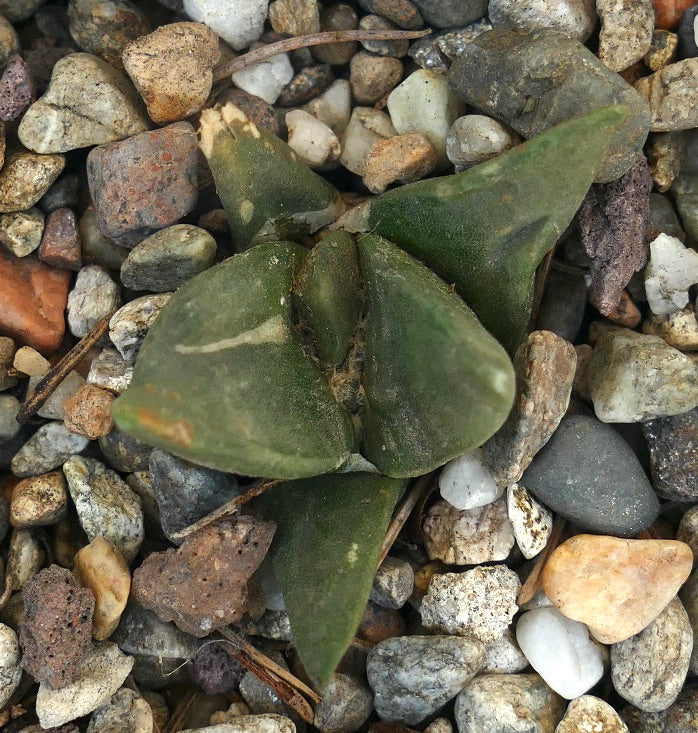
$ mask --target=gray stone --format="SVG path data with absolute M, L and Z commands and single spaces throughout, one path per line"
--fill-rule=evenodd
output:
M 667 131 L 686 130 L 698 127 L 698 107 L 695 103 L 695 90 L 698 83 L 698 58 L 689 58 L 668 65 L 648 77 L 644 77 L 636 82 L 635 88 L 648 102 L 651 114 L 651 131 Z
M 369 599 L 381 607 L 397 609 L 402 607 L 412 594 L 414 587 L 414 573 L 409 563 L 389 555 L 380 565 L 374 578 Z
M 0 3 L 0 13 L 14 23 L 25 20 L 30 17 L 45 0 L 2 0 Z
M 147 469 L 152 446 L 145 444 L 128 434 L 123 432 L 116 427 L 107 435 L 99 438 L 99 444 L 103 454 L 110 466 L 117 471 L 130 473 Z
M 478 164 L 496 156 L 519 143 L 518 135 L 496 120 L 484 115 L 470 114 L 457 118 L 449 129 L 446 141 L 446 154 L 449 160 L 461 170 Z
M 69 294 L 67 306 L 68 324 L 72 334 L 78 338 L 84 337 L 95 324 L 102 318 L 114 312 L 121 305 L 121 299 L 119 287 L 112 279 L 107 271 L 98 265 L 87 265 L 81 269 L 78 274 L 73 288 Z
M 525 138 L 530 138 L 560 122 L 611 104 L 623 104 L 629 107 L 629 117 L 618 129 L 610 143 L 606 160 L 597 177 L 598 183 L 615 180 L 629 169 L 641 151 L 649 130 L 650 114 L 647 102 L 618 75 L 603 65 L 595 55 L 576 40 L 556 31 L 544 30 L 529 32 L 496 30 L 477 37 L 463 48 L 462 55 L 455 60 L 448 74 L 449 85 L 466 102 L 502 120 Z
M 20 650 L 17 636 L 14 630 L 5 624 L 0 624 L 0 708 L 4 707 L 19 685 L 22 674 L 22 669 L 20 665 Z
M 639 633 L 624 641 L 611 645 L 611 678 L 617 693 L 635 706 L 647 712 L 659 712 L 666 709 L 674 702 L 681 690 L 688 671 L 693 644 L 693 633 L 687 613 L 678 598 L 674 598 L 651 624 Z
M 19 400 L 12 395 L 6 394 L 0 394 L 0 441 L 12 440 L 19 432 L 22 425 L 16 421 L 16 416 L 21 404 Z
M 527 667 L 529 663 L 519 646 L 512 631 L 507 629 L 502 637 L 486 644 L 486 651 L 485 662 L 481 671 L 484 674 L 488 673 L 499 674 L 514 674 L 522 671 Z
M 345 674 L 335 673 L 323 691 L 321 700 L 315 710 L 313 725 L 323 733 L 352 733 L 360 728 L 366 721 L 373 710 L 373 693 L 366 683 L 358 678 Z
M 417 725 L 455 696 L 482 667 L 485 656 L 484 646 L 474 639 L 451 636 L 410 636 L 390 638 L 375 645 L 367 656 L 367 676 L 374 693 L 374 707 L 382 720 L 412 726 Z
M 698 571 L 694 571 L 684 585 L 680 594 L 680 598 L 688 617 L 689 622 L 691 626 L 693 635 L 693 646 L 689 662 L 689 669 L 692 674 L 698 675 Z
M 362 41 L 361 44 L 365 50 L 373 54 L 384 56 L 391 56 L 399 58 L 405 55 L 409 48 L 409 42 L 407 39 L 394 41 L 386 40 Z M 393 30 L 398 29 L 396 25 L 378 15 L 366 15 L 359 21 L 359 28 L 367 30 Z
M 588 40 L 595 28 L 597 20 L 595 0 L 489 0 L 488 15 L 495 28 L 529 31 L 548 29 L 559 31 L 582 42 Z
M 70 493 L 76 508 L 81 526 L 91 541 L 97 537 L 103 537 L 114 545 L 129 563 L 135 559 L 144 537 L 143 514 L 140 499 L 117 474 L 95 459 L 73 456 L 63 466 Z
M 421 68 L 444 72 L 447 72 L 450 64 L 446 62 L 457 57 L 462 53 L 465 46 L 470 43 L 478 36 L 487 31 L 492 30 L 492 24 L 485 18 L 467 25 L 462 28 L 456 28 L 432 34 L 412 42 L 408 54 Z
M 131 301 L 118 310 L 112 317 L 109 324 L 109 337 L 125 361 L 130 364 L 134 363 L 148 329 L 170 297 L 172 293 L 162 293 L 160 294 L 143 296 Z
M 205 230 L 189 224 L 178 224 L 163 229 L 149 236 L 131 250 L 121 267 L 121 280 L 124 285 L 132 289 L 159 292 L 174 290 L 197 274 L 212 265 L 216 254 L 216 243 L 213 237 Z
M 466 25 L 481 18 L 486 15 L 488 5 L 487 0 L 411 0 L 419 9 L 426 23 L 437 28 L 451 28 Z
M 126 482 L 141 499 L 144 514 L 144 518 L 147 535 L 161 539 L 165 539 L 160 522 L 160 516 L 157 501 L 153 492 L 149 474 L 147 470 L 137 471 L 126 476 Z
M 110 348 L 104 348 L 97 356 L 91 364 L 87 379 L 88 383 L 118 394 L 124 391 L 130 384 L 133 373 L 133 367 L 127 363 L 116 349 Z
M 652 0 L 596 0 L 596 6 L 601 22 L 598 55 L 602 62 L 614 71 L 621 71 L 642 59 L 651 47 L 655 20 Z
M 111 698 L 108 702 L 95 710 L 90 719 L 86 733 L 153 733 L 153 714 L 149 704 L 142 696 L 128 688 L 120 688 Z
M 293 642 L 293 637 L 291 629 L 289 617 L 285 610 L 277 610 L 267 609 L 259 619 L 255 620 L 246 615 L 237 625 L 244 634 L 255 636 L 260 636 L 265 638 L 289 642 Z
M 290 717 L 298 720 L 297 715 L 288 708 L 273 688 L 263 682 L 251 672 L 247 670 L 239 685 L 239 693 L 247 704 L 252 712 L 256 714 L 264 713 Z M 288 666 L 280 652 L 273 651 L 267 655 L 284 669 L 288 670 Z
M 686 236 L 673 205 L 668 196 L 660 193 L 654 192 L 650 194 L 650 212 L 651 222 L 649 224 L 661 232 L 684 241 Z
M 456 699 L 455 718 L 459 733 L 470 733 L 474 731 L 486 731 L 490 733 L 551 733 L 562 717 L 565 709 L 564 701 L 551 690 L 537 674 L 494 675 L 489 674 L 476 677 L 461 692 Z
M 676 177 L 672 184 L 670 189 L 680 216 L 684 231 L 695 241 L 698 236 L 698 174 L 683 173 Z
M 651 524 L 659 512 L 659 502 L 641 466 L 632 450 L 614 429 L 589 416 L 574 415 L 563 418 L 559 427 L 548 443 L 537 455 L 523 476 L 522 483 L 542 502 L 583 529 L 618 536 L 632 536 Z
M 82 452 L 90 442 L 87 438 L 69 432 L 61 422 L 50 422 L 40 427 L 15 454 L 11 463 L 13 473 L 19 477 L 38 475 L 46 473 L 63 464 L 70 456 Z
M 64 401 L 75 394 L 87 381 L 81 375 L 72 370 L 58 385 L 37 412 L 38 416 L 53 420 L 63 420 L 64 416 L 63 405 Z M 37 375 L 31 377 L 29 381 L 28 394 L 33 391 L 42 376 Z
M 205 516 L 235 496 L 239 493 L 236 479 L 231 475 L 196 465 L 158 449 L 151 451 L 149 459 L 149 467 L 151 486 L 158 504 L 162 528 L 168 538 L 172 539 L 174 535 Z
M 55 182 L 38 202 L 38 207 L 47 215 L 57 209 L 66 207 L 73 208 L 78 206 L 80 202 L 80 191 L 81 181 L 80 176 L 76 173 L 67 173 L 58 178 Z

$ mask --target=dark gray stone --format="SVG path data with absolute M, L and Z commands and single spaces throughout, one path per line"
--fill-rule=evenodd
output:
M 462 28 L 457 28 L 428 35 L 413 42 L 409 48 L 408 55 L 422 68 L 447 72 L 450 65 L 449 59 L 454 59 L 462 53 L 465 46 L 470 43 L 481 34 L 492 29 L 492 25 L 486 18 L 470 24 Z
M 429 25 L 439 28 L 451 28 L 464 25 L 481 18 L 486 15 L 489 0 L 411 0 L 419 9 L 424 19 Z
M 686 8 L 684 12 L 678 27 L 677 33 L 679 38 L 678 47 L 678 55 L 681 59 L 698 56 L 698 48 L 695 37 L 694 24 L 695 19 L 698 14 L 698 4 Z
M 380 565 L 375 575 L 370 595 L 370 600 L 382 607 L 395 609 L 400 608 L 407 602 L 414 589 L 414 573 L 409 563 L 398 558 L 388 556 Z
M 588 416 L 575 415 L 564 418 L 548 443 L 536 456 L 522 477 L 521 483 L 549 508 L 567 518 L 581 528 L 601 533 L 620 536 L 631 536 L 643 530 L 653 522 L 659 512 L 659 502 L 638 460 L 628 445 L 612 427 Z
M 667 195 L 654 192 L 650 194 L 650 226 L 654 228 L 658 233 L 664 233 L 684 241 L 686 236 L 672 204 Z
M 110 467 L 118 471 L 130 473 L 148 469 L 150 453 L 154 448 L 115 428 L 107 435 L 99 438 L 99 446 Z
M 208 695 L 229 693 L 236 689 L 246 671 L 233 657 L 217 644 L 207 642 L 202 645 L 189 666 L 189 673 L 193 681 Z
M 561 33 L 549 30 L 522 32 L 506 30 L 494 30 L 483 34 L 464 46 L 461 56 L 455 60 L 448 74 L 449 85 L 464 101 L 504 121 L 525 138 L 530 138 L 561 122 L 612 104 L 623 104 L 629 107 L 629 118 L 619 128 L 611 142 L 605 163 L 597 176 L 597 182 L 608 182 L 616 179 L 627 171 L 640 153 L 649 131 L 650 111 L 647 102 L 616 73 L 607 68 L 595 55 L 578 41 Z
M 198 466 L 173 456 L 157 448 L 151 452 L 149 462 L 150 477 L 152 489 L 159 506 L 162 528 L 168 538 L 202 518 L 238 494 L 239 490 L 235 478 L 229 474 Z
M 66 207 L 75 208 L 79 203 L 79 195 L 80 179 L 78 175 L 74 173 L 69 173 L 59 177 L 39 201 L 37 205 L 46 215 L 57 209 Z
M 352 676 L 344 674 L 334 674 L 327 686 L 323 691 L 322 699 L 316 709 L 313 725 L 324 733 L 352 733 L 361 728 L 373 710 L 373 694 L 364 681 Z
M 578 335 L 584 318 L 587 296 L 587 289 L 583 273 L 579 271 L 558 269 L 553 263 L 546 280 L 545 288 L 535 329 L 550 331 L 573 343 Z

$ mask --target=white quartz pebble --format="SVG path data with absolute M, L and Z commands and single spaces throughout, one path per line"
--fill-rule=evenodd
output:
M 688 289 L 693 284 L 698 283 L 698 253 L 690 248 L 685 247 L 679 239 L 665 234 L 661 234 L 650 243 L 650 260 L 645 270 L 645 289 L 651 311 L 657 315 L 672 313 L 686 306 L 688 302 Z
M 341 146 L 342 152 L 340 158 L 341 164 L 350 171 L 358 175 L 362 175 L 366 158 L 375 142 L 394 136 L 396 131 L 388 115 L 381 111 L 368 107 L 355 107 L 352 112 L 350 120 L 343 133 L 341 140 Z
M 345 130 L 350 118 L 352 104 L 350 83 L 345 79 L 338 79 L 320 95 L 304 105 L 303 109 L 328 126 L 338 137 Z
M 293 68 L 287 54 L 279 54 L 266 60 L 249 66 L 232 74 L 232 81 L 240 89 L 263 99 L 270 104 L 275 103 L 284 87 L 290 82 L 294 75 Z
M 439 476 L 438 483 L 442 498 L 456 508 L 462 510 L 471 509 L 490 504 L 501 496 L 504 489 L 497 485 L 492 474 L 483 461 L 482 450 L 478 449 L 451 460 L 445 465 Z
M 338 159 L 341 151 L 339 140 L 331 129 L 326 124 L 310 114 L 302 110 L 294 110 L 287 113 L 285 118 L 288 129 L 288 144 L 301 159 L 314 169 L 326 169 L 334 164 Z
M 520 140 L 515 133 L 500 122 L 484 115 L 473 114 L 459 117 L 450 127 L 446 141 L 446 153 L 450 161 L 461 168 L 465 168 L 476 165 L 497 155 L 517 144 Z
M 515 483 L 508 486 L 507 491 L 507 504 L 508 516 L 513 528 L 514 535 L 518 546 L 525 558 L 529 559 L 535 556 L 543 550 L 551 535 L 553 523 L 552 512 L 538 502 L 524 486 Z
M 214 31 L 235 50 L 240 50 L 249 46 L 253 42 L 259 39 L 262 34 L 266 17 L 269 0 L 184 0 L 183 10 L 191 19 L 209 26 Z

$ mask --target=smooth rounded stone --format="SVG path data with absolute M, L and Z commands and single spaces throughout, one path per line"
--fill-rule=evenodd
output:
M 351 172 L 362 176 L 366 159 L 372 147 L 376 142 L 393 136 L 397 133 L 388 115 L 382 111 L 367 107 L 353 107 L 349 121 L 340 138 L 342 152 L 340 158 L 341 164 Z
M 133 367 L 127 363 L 116 349 L 106 348 L 99 353 L 90 366 L 87 379 L 88 383 L 110 391 L 120 395 L 130 384 L 133 372 Z
M 183 0 L 183 12 L 192 19 L 209 27 L 236 51 L 246 48 L 253 42 L 258 40 L 262 34 L 267 12 L 268 0 Z
M 564 714 L 564 701 L 548 687 L 538 674 L 506 674 L 502 675 L 484 674 L 476 677 L 467 684 L 457 697 L 454 714 L 459 733 L 470 733 L 474 731 L 488 731 L 488 733 L 551 733 Z
M 49 473 L 24 479 L 18 482 L 14 488 L 10 502 L 10 520 L 13 527 L 22 528 L 55 524 L 66 514 L 68 505 L 68 498 L 64 476 L 59 470 Z
M 4 707 L 12 696 L 19 685 L 22 675 L 22 669 L 20 665 L 20 649 L 16 633 L 12 628 L 4 624 L 0 624 L 0 708 Z
M 64 420 L 64 410 L 63 406 L 64 402 L 76 393 L 85 383 L 85 379 L 75 371 L 71 371 L 58 385 L 54 391 L 37 412 L 39 416 L 54 420 Z M 27 394 L 33 392 L 42 377 L 35 374 L 35 376 L 30 377 Z
M 604 422 L 630 423 L 679 414 L 690 410 L 698 404 L 698 365 L 689 357 L 671 347 L 658 337 L 642 334 L 626 329 L 606 333 L 596 343 L 589 366 L 588 378 L 591 397 L 597 417 Z
M 693 647 L 689 662 L 689 670 L 694 675 L 698 674 L 698 572 L 694 571 L 683 587 L 680 594 L 680 599 L 687 614 L 692 629 L 693 639 Z M 697 556 L 694 551 L 694 558 Z
M 125 76 L 104 60 L 87 53 L 76 53 L 64 57 L 55 64 L 49 86 L 44 95 L 31 106 L 24 115 L 18 130 L 19 139 L 26 147 L 39 153 L 57 153 L 118 140 L 148 129 L 149 122 L 137 93 Z
M 213 68 L 220 58 L 217 35 L 208 27 L 199 23 L 179 22 L 161 26 L 148 35 L 143 35 L 127 45 L 122 56 L 124 67 L 147 106 L 149 116 L 156 124 L 164 124 L 186 118 L 198 112 L 206 102 L 213 83 Z
M 89 714 L 109 701 L 112 696 L 121 686 L 133 667 L 133 658 L 123 654 L 115 644 L 108 642 L 102 642 L 92 646 L 89 650 L 87 656 L 79 667 L 77 680 L 59 689 L 53 689 L 43 683 L 39 686 L 36 701 L 36 711 L 42 728 L 58 727 L 76 718 Z
M 0 213 L 7 213 L 27 210 L 34 206 L 50 187 L 63 170 L 65 163 L 65 158 L 61 155 L 41 155 L 33 152 L 18 150 L 7 157 L 0 173 Z
M 149 704 L 142 696 L 130 689 L 125 687 L 118 690 L 107 703 L 96 709 L 93 713 L 85 733 L 153 733 L 153 713 Z
M 80 524 L 91 542 L 97 537 L 102 537 L 111 542 L 121 553 L 129 564 L 135 559 L 144 537 L 143 514 L 140 499 L 117 474 L 95 459 L 74 456 L 64 463 L 63 470 L 67 480 L 69 490 L 77 511 Z
M 585 43 L 592 34 L 597 22 L 596 3 L 592 0 L 511 0 L 490 0 L 488 10 L 490 20 L 495 29 L 509 29 L 525 31 L 533 31 L 541 29 L 549 29 L 557 31 Z
M 598 54 L 601 61 L 612 70 L 621 71 L 641 60 L 650 49 L 654 27 L 654 12 L 652 0 L 596 0 L 596 7 L 601 23 Z
M 487 0 L 411 0 L 419 10 L 424 20 L 428 25 L 438 28 L 452 28 L 466 25 L 486 15 L 488 5 Z
M 659 502 L 643 469 L 631 448 L 615 430 L 596 419 L 585 415 L 572 415 L 562 419 L 560 425 L 549 441 L 535 457 L 522 478 L 523 485 L 548 507 L 584 529 L 622 536 L 632 536 L 649 526 L 655 519 L 659 510 Z
M 292 35 L 301 35 L 320 32 L 319 5 L 317 0 L 274 0 L 269 7 L 269 20 L 274 32 Z
M 80 202 L 80 189 L 82 181 L 81 176 L 76 173 L 67 173 L 59 177 L 55 182 L 38 202 L 38 207 L 47 215 L 58 209 L 70 207 L 77 207 Z
M 585 693 L 599 681 L 604 673 L 603 656 L 599 648 L 590 637 L 585 625 L 567 618 L 554 608 L 539 608 L 525 613 L 519 618 L 516 629 L 516 639 L 522 651 L 531 665 L 551 688 L 562 697 L 571 700 Z
M 68 10 L 70 34 L 81 50 L 100 57 L 116 68 L 122 69 L 122 52 L 129 42 L 147 34 L 150 30 L 150 24 L 146 16 L 140 8 L 128 0 L 70 0 Z
M 689 545 L 694 555 L 694 568 L 698 563 L 698 505 L 694 505 L 687 510 L 681 519 L 676 534 L 676 539 Z M 698 654 L 698 647 L 695 652 Z
M 517 545 L 526 559 L 534 557 L 544 549 L 552 533 L 553 519 L 552 513 L 537 501 L 524 486 L 514 483 L 507 486 L 507 511 Z
M 94 208 L 89 206 L 79 221 L 79 234 L 83 259 L 85 263 L 98 265 L 108 270 L 119 270 L 128 253 L 128 249 L 117 245 L 110 239 L 102 234 L 99 230 L 96 223 L 96 214 Z
M 44 215 L 38 208 L 33 207 L 25 211 L 8 213 L 0 215 L 0 242 L 17 257 L 25 257 L 39 247 L 44 229 Z
M 68 324 L 72 334 L 78 338 L 83 338 L 100 319 L 114 312 L 121 304 L 121 296 L 119 287 L 106 270 L 98 265 L 87 265 L 79 272 L 74 285 L 68 297 L 67 312 Z
M 692 129 L 698 126 L 698 111 L 694 102 L 696 84 L 698 84 L 698 58 L 688 58 L 669 65 L 652 74 L 637 81 L 634 86 L 638 93 L 646 99 L 650 107 L 652 131 L 671 131 Z
M 449 87 L 446 76 L 440 72 L 418 69 L 407 77 L 403 82 L 390 93 L 387 104 L 391 120 L 398 134 L 423 133 L 431 140 L 437 150 L 440 169 L 446 167 L 449 162 L 446 156 L 446 139 L 451 125 L 464 111 L 463 105 Z
M 519 137 L 500 122 L 484 115 L 470 114 L 457 118 L 449 129 L 446 141 L 446 154 L 450 162 L 462 169 L 476 165 L 496 156 L 519 143 Z
M 5 582 L 14 590 L 21 590 L 42 568 L 46 559 L 45 554 L 39 542 L 30 530 L 14 529 L 10 538 L 9 551 L 5 575 Z
M 159 449 L 155 449 L 149 455 L 149 468 L 152 490 L 158 504 L 162 528 L 170 540 L 178 533 L 216 509 L 239 493 L 237 482 L 234 476 L 188 462 Z
M 320 31 L 354 30 L 358 28 L 358 16 L 356 10 L 351 6 L 345 3 L 340 2 L 327 5 L 320 10 Z M 318 61 L 333 65 L 341 65 L 349 63 L 358 46 L 357 42 L 348 42 L 339 44 L 325 44 L 312 47 L 311 52 Z
M 0 394 L 0 441 L 12 440 L 19 432 L 22 425 L 16 421 L 16 416 L 21 404 L 19 400 L 12 395 Z
M 660 496 L 677 501 L 695 501 L 698 497 L 698 489 L 695 478 L 698 467 L 698 407 L 678 415 L 660 418 L 643 423 L 642 431 L 649 450 L 653 485 Z
M 645 271 L 645 289 L 650 308 L 655 315 L 663 315 L 672 313 L 686 306 L 689 301 L 688 288 L 698 281 L 698 253 L 684 245 L 678 238 L 660 233 L 650 244 L 650 258 Z
M 696 25 L 695 20 L 698 15 L 698 9 L 693 5 L 684 12 L 677 30 L 678 38 L 678 50 L 681 58 L 698 57 L 698 46 L 696 42 Z
M 611 679 L 618 694 L 635 706 L 647 712 L 659 712 L 669 707 L 680 693 L 688 671 L 693 644 L 693 631 L 687 614 L 679 599 L 675 597 L 649 626 L 634 636 L 611 646 Z
M 484 674 L 514 674 L 522 671 L 530 664 L 522 652 L 511 630 L 507 629 L 502 637 L 486 644 L 486 651 L 485 662 L 481 671 Z
M 429 510 L 423 523 L 424 543 L 430 560 L 438 559 L 448 564 L 464 565 L 503 560 L 507 558 L 515 542 L 513 528 L 508 518 L 506 500 L 502 498 L 487 505 L 467 510 L 458 510 L 449 503 L 442 500 L 435 503 Z
M 366 668 L 368 681 L 374 693 L 374 708 L 382 720 L 410 726 L 417 725 L 458 694 L 482 667 L 485 656 L 483 643 L 471 638 L 435 635 L 398 637 L 385 640 L 374 646 L 368 654 Z
M 333 131 L 326 124 L 309 113 L 302 110 L 294 110 L 285 114 L 285 119 L 288 130 L 288 145 L 299 157 L 313 169 L 325 170 L 335 166 L 339 158 L 341 151 L 339 140 Z
M 92 621 L 92 635 L 98 642 L 107 639 L 117 627 L 127 602 L 131 583 L 129 568 L 123 556 L 110 542 L 100 536 L 79 550 L 75 557 L 74 573 L 82 586 L 90 589 L 95 597 L 95 606 Z
M 61 422 L 50 422 L 41 426 L 17 452 L 12 459 L 12 472 L 18 477 L 36 476 L 47 473 L 60 466 L 69 458 L 75 454 L 81 453 L 89 445 L 89 440 L 82 436 L 76 435 L 68 431 Z
M 402 62 L 398 59 L 391 56 L 378 56 L 363 50 L 353 56 L 350 65 L 350 83 L 353 96 L 357 103 L 364 105 L 371 105 L 376 103 L 393 90 L 402 80 L 404 72 Z M 413 132 L 417 130 L 409 130 Z
M 189 667 L 189 673 L 192 679 L 207 695 L 222 694 L 233 692 L 246 672 L 245 668 L 232 657 L 217 643 L 205 642 L 198 650 Z
M 99 438 L 99 445 L 104 457 L 111 468 L 117 471 L 130 473 L 148 469 L 150 454 L 153 448 L 115 427 L 109 434 Z
M 693 561 L 691 550 L 686 544 L 672 540 L 628 540 L 610 536 L 576 535 L 556 548 L 550 557 L 542 573 L 542 588 L 558 610 L 571 619 L 585 624 L 596 639 L 606 645 L 623 641 L 645 629 L 661 612 L 676 594 L 691 572 Z
M 370 688 L 360 679 L 351 675 L 335 673 L 323 691 L 321 700 L 315 710 L 313 725 L 323 733 L 352 733 L 360 729 L 373 711 L 373 694 Z
M 584 695 L 571 701 L 563 718 L 555 729 L 555 733 L 579 733 L 583 731 L 599 731 L 605 733 L 629 733 L 628 728 L 618 713 L 605 701 L 592 695 Z
M 516 573 L 503 565 L 477 567 L 462 573 L 434 574 L 419 608 L 423 627 L 447 633 L 471 637 L 486 643 L 501 637 L 508 627 L 518 609 L 516 599 L 521 585 Z
M 296 733 L 296 726 L 293 721 L 284 715 L 266 713 L 252 715 L 246 714 L 238 715 L 231 721 L 199 728 L 182 730 L 182 733 Z
M 56 267 L 79 271 L 82 265 L 82 259 L 81 246 L 75 213 L 72 209 L 63 207 L 52 211 L 47 216 L 38 255 L 40 260 Z
M 260 97 L 268 103 L 273 104 L 277 101 L 283 89 L 290 83 L 294 76 L 294 72 L 288 54 L 278 54 L 270 58 L 252 65 L 232 74 L 233 83 L 239 88 L 248 93 Z
M 398 58 L 406 55 L 409 48 L 409 41 L 405 39 L 393 41 L 386 40 L 370 41 L 360 41 L 363 48 L 372 54 L 383 56 L 392 56 Z M 396 30 L 397 26 L 379 15 L 366 15 L 359 21 L 359 28 L 367 30 Z
M 441 497 L 455 508 L 461 510 L 468 510 L 487 505 L 497 500 L 503 494 L 504 488 L 498 485 L 483 458 L 482 450 L 478 449 L 451 460 L 444 466 L 439 475 L 438 484 Z
M 322 94 L 305 104 L 303 110 L 312 115 L 329 127 L 338 137 L 342 135 L 348 124 L 352 110 L 351 90 L 349 81 L 345 79 L 337 79 Z
M 668 345 L 681 351 L 698 351 L 698 321 L 693 307 L 689 306 L 683 309 L 666 315 L 656 315 L 649 313 L 642 325 L 642 333 L 662 338 Z
M 565 120 L 614 103 L 628 105 L 629 117 L 618 129 L 610 142 L 605 163 L 596 177 L 597 182 L 613 181 L 625 173 L 636 161 L 649 131 L 650 115 L 648 103 L 617 74 L 609 69 L 589 50 L 576 40 L 559 32 L 546 29 L 528 32 L 497 30 L 480 35 L 464 47 L 460 56 L 455 59 L 448 73 L 448 84 L 463 101 L 499 119 L 527 139 Z
M 74 394 L 63 402 L 63 413 L 64 424 L 70 431 L 94 440 L 111 432 L 114 426 L 111 410 L 111 406 L 115 398 L 112 393 L 90 384 L 83 384 Z
M 172 294 L 168 292 L 154 295 L 148 295 L 137 298 L 129 302 L 119 309 L 112 317 L 109 323 L 109 337 L 125 361 L 129 364 L 133 364 L 139 351 L 148 329 Z
M 368 12 L 374 14 L 384 17 L 404 29 L 421 29 L 424 25 L 423 20 L 420 13 L 415 4 L 409 0 L 359 0 L 359 5 Z
M 370 600 L 383 607 L 397 609 L 402 607 L 410 597 L 414 589 L 414 573 L 411 566 L 408 562 L 388 555 L 381 564 L 376 572 L 370 594 Z

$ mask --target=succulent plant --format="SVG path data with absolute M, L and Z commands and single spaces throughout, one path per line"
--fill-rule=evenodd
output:
M 343 209 L 340 195 L 331 185 L 307 168 L 281 140 L 260 130 L 234 106 L 204 111 L 201 122 L 201 147 L 210 165 L 239 253 L 193 278 L 172 296 L 147 335 L 137 361 L 132 385 L 114 404 L 117 427 L 146 442 L 203 465 L 240 474 L 288 480 L 265 496 L 263 507 L 281 526 L 272 550 L 301 657 L 315 681 L 326 683 L 352 635 L 366 601 L 382 535 L 406 479 L 422 475 L 483 444 L 504 423 L 514 398 L 514 372 L 508 356 L 524 336 L 529 319 L 536 268 L 572 218 L 603 160 L 607 141 L 626 115 L 624 108 L 611 107 L 568 121 L 491 161 L 464 172 L 407 185 L 369 200 L 356 220 L 366 232 L 334 231 L 309 248 L 293 241 L 331 223 Z M 323 603 L 312 584 L 324 589 Z

